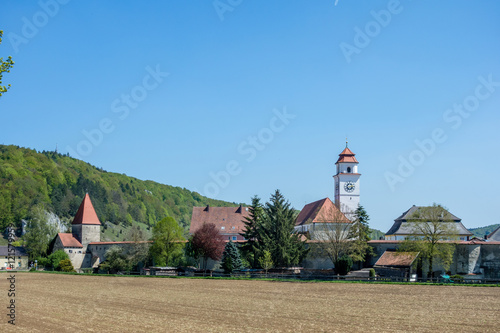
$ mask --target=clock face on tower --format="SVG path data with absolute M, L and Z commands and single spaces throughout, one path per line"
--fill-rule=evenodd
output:
M 349 193 L 353 192 L 355 189 L 355 184 L 351 182 L 346 182 L 344 186 L 345 191 Z

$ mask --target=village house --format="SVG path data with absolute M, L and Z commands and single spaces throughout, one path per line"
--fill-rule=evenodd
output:
M 13 265 L 15 270 L 19 270 L 28 269 L 28 255 L 26 251 L 23 247 L 15 247 L 11 246 L 9 252 L 9 246 L 0 246 L 0 269 L 3 270 L 7 269 Z
M 189 233 L 192 234 L 201 227 L 205 223 L 211 223 L 215 225 L 226 241 L 238 242 L 245 241 L 244 237 L 239 234 L 244 232 L 245 226 L 244 222 L 246 217 L 249 217 L 248 208 L 240 206 L 238 207 L 211 207 L 208 205 L 205 207 L 193 207 L 191 222 Z

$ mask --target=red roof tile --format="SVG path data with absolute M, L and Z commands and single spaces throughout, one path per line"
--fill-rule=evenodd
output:
M 347 147 L 339 154 L 339 157 L 336 163 L 345 163 L 343 162 L 352 163 L 359 163 L 354 156 L 356 155 Z
M 191 235 L 205 223 L 212 223 L 216 225 L 220 233 L 226 235 L 232 234 L 236 235 L 244 231 L 244 225 L 243 220 L 250 215 L 246 207 L 208 207 L 193 207 L 193 209 L 190 230 Z
M 98 218 L 91 201 L 89 196 L 87 192 L 84 198 L 72 223 L 73 224 L 84 224 L 99 225 L 101 224 Z
M 58 233 L 58 237 L 60 238 L 61 242 L 64 247 L 77 247 L 81 248 L 83 247 L 79 240 L 74 237 L 73 234 L 69 233 Z
M 405 252 L 385 251 L 382 255 L 377 261 L 374 266 L 381 266 L 402 267 L 407 267 L 411 266 L 419 254 L 419 252 Z
M 310 203 L 304 206 L 304 207 L 299 214 L 296 220 L 296 225 L 300 225 L 312 223 L 350 223 L 351 221 L 345 217 L 345 216 L 329 198 L 326 198 Z

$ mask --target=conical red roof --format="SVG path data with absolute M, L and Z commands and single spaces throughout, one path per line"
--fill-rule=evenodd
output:
M 79 208 L 77 213 L 72 223 L 73 224 L 84 224 L 99 225 L 101 224 L 98 218 L 91 201 L 89 195 L 87 193 Z
M 350 163 L 359 163 L 354 156 L 356 155 L 347 147 L 339 154 L 339 157 L 336 163 L 341 163 L 345 162 Z

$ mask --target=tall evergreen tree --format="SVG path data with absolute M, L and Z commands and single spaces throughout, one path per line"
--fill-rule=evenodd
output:
M 263 241 L 264 249 L 271 251 L 272 260 L 276 267 L 287 267 L 299 264 L 307 253 L 305 241 L 301 241 L 299 236 L 294 230 L 296 215 L 294 210 L 278 189 L 271 197 L 270 202 L 266 203 L 264 210 L 264 216 L 261 227 L 263 231 L 261 235 Z
M 260 234 L 262 232 L 261 227 L 264 212 L 263 207 L 258 196 L 254 196 L 252 199 L 252 203 L 249 209 L 249 217 L 245 217 L 244 223 L 245 227 L 243 231 L 240 235 L 246 239 L 246 242 L 241 245 L 241 249 L 245 257 L 254 269 L 258 266 L 258 259 L 261 253 L 262 242 Z
M 349 234 L 348 238 L 351 239 L 349 255 L 354 262 L 364 262 L 367 256 L 373 253 L 372 247 L 368 245 L 370 230 L 368 224 L 369 216 L 363 206 L 359 205 L 355 212 L 355 219 L 350 227 Z
M 239 270 L 243 268 L 243 266 L 238 248 L 237 248 L 236 244 L 230 241 L 226 245 L 222 257 L 222 266 L 224 270 L 225 274 L 231 274 L 235 270 Z

